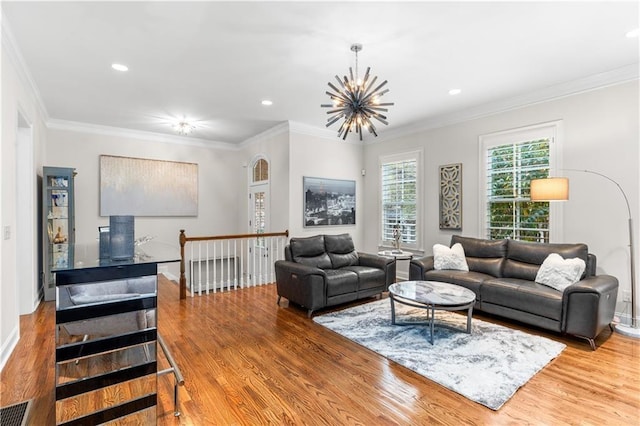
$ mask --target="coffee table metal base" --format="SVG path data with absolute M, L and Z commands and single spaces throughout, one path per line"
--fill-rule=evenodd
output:
M 475 301 L 468 304 L 445 306 L 430 304 L 423 304 L 401 298 L 390 293 L 389 295 L 391 306 L 391 323 L 394 325 L 408 326 L 413 325 L 429 325 L 430 335 L 429 341 L 433 346 L 434 340 L 434 327 L 435 317 L 434 319 L 435 310 L 456 311 L 460 311 L 467 310 L 467 322 L 466 333 L 471 335 L 471 321 L 473 308 Z M 405 305 L 427 310 L 427 322 L 397 322 L 395 312 L 395 302 Z M 440 326 L 458 331 L 466 331 L 456 327 L 452 327 L 445 324 L 438 324 Z

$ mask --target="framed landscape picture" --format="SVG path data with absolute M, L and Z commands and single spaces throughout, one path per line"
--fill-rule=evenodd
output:
M 356 182 L 352 180 L 343 180 L 323 178 L 307 177 L 303 177 L 304 205 L 303 219 L 304 227 L 329 226 L 355 225 L 356 215 Z

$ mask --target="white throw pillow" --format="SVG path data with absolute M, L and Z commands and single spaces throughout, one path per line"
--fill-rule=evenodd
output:
M 434 269 L 439 270 L 453 270 L 470 271 L 467 264 L 463 247 L 460 243 L 456 243 L 450 248 L 444 245 L 436 244 L 433 246 L 434 262 Z
M 546 285 L 557 290 L 563 292 L 569 286 L 579 281 L 586 267 L 584 260 L 577 258 L 564 259 L 558 253 L 551 253 L 544 261 L 538 271 L 535 281 L 540 284 Z

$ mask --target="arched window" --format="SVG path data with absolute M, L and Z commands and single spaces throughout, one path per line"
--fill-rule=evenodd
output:
M 257 160 L 254 164 L 253 169 L 253 183 L 261 182 L 269 180 L 269 173 L 268 162 L 262 158 Z

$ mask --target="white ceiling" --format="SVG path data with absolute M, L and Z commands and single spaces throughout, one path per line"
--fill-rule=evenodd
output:
M 638 2 L 232 2 L 2 2 L 3 22 L 24 61 L 52 122 L 65 121 L 159 133 L 175 134 L 169 123 L 185 117 L 197 122 L 192 137 L 214 142 L 239 143 L 286 120 L 322 129 L 328 116 L 320 104 L 328 102 L 327 82 L 345 74 L 355 61 L 349 46 L 356 41 L 365 45 L 359 59 L 361 75 L 368 65 L 381 81 L 387 78 L 390 91 L 384 99 L 395 103 L 388 113 L 390 126 L 379 125 L 380 136 L 447 117 L 463 116 L 488 110 L 549 98 L 594 85 L 638 78 L 639 40 L 624 37 L 627 32 L 639 27 Z M 121 74 L 110 67 L 113 62 L 127 64 L 129 71 Z M 461 95 L 451 96 L 447 92 L 454 87 L 462 90 Z M 261 106 L 262 98 L 274 101 L 272 107 Z

